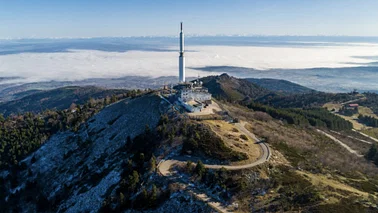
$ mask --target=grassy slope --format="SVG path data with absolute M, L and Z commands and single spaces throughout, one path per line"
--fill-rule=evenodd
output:
M 250 187 L 260 187 L 264 185 L 269 185 L 265 188 L 266 194 L 257 197 L 255 207 L 263 211 L 277 211 L 282 210 L 286 211 L 309 210 L 312 212 L 327 212 L 327 208 L 331 208 L 334 213 L 336 208 L 342 208 L 346 212 L 363 211 L 367 210 L 378 194 L 376 192 L 378 184 L 375 180 L 378 174 L 378 169 L 370 163 L 361 158 L 358 158 L 346 152 L 336 144 L 311 129 L 297 127 L 290 125 L 285 125 L 280 122 L 268 117 L 261 121 L 260 114 L 258 118 L 255 112 L 248 111 L 244 108 L 239 108 L 235 106 L 227 106 L 232 116 L 236 116 L 250 121 L 249 129 L 258 136 L 266 139 L 273 151 L 273 156 L 270 161 L 269 170 L 263 167 L 256 170 L 260 173 L 268 173 L 268 179 L 258 181 L 256 186 Z M 244 193 L 240 191 L 239 198 L 243 200 Z
M 223 74 L 219 76 L 210 76 L 202 78 L 201 80 L 203 84 L 215 98 L 224 99 L 233 101 L 237 101 L 242 100 L 247 97 L 254 99 L 259 98 L 272 92 L 268 90 L 250 82 L 244 79 L 239 79 L 231 77 L 226 74 Z

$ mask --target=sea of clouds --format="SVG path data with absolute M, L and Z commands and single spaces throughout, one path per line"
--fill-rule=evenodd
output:
M 202 76 L 227 72 L 227 69 L 206 71 L 205 67 L 235 67 L 248 68 L 241 74 L 236 72 L 237 77 L 256 77 L 281 78 L 325 91 L 345 91 L 354 88 L 365 90 L 378 90 L 378 68 L 369 70 L 369 80 L 362 76 L 357 71 L 349 68 L 373 65 L 378 61 L 378 43 L 340 43 L 336 45 L 324 43 L 319 44 L 313 45 L 298 44 L 294 45 L 252 45 L 187 45 L 185 56 L 187 69 L 187 76 Z M 98 50 L 91 48 L 75 48 L 56 51 L 23 51 L 25 43 L 19 51 L 9 53 L 0 51 L 0 77 L 22 77 L 18 79 L 11 79 L 4 81 L 0 81 L 0 84 L 11 83 L 48 81 L 52 80 L 61 81 L 69 81 L 82 80 L 90 78 L 114 78 L 128 76 L 149 76 L 154 77 L 178 75 L 178 57 L 177 46 L 171 44 L 165 45 L 163 50 L 156 49 L 140 48 L 136 49 L 130 48 L 126 51 Z M 318 70 L 318 74 L 311 68 L 328 68 L 324 70 Z M 329 68 L 348 68 L 342 71 Z M 13 48 L 18 45 L 9 45 L 4 48 Z M 43 45 L 43 44 L 34 44 L 33 48 Z M 336 86 L 332 87 L 333 81 Z

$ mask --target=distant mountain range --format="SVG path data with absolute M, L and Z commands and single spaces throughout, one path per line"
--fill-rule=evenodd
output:
M 12 95 L 13 100 L 0 103 L 0 113 L 6 115 L 28 112 L 38 113 L 46 109 L 55 109 L 60 110 L 69 108 L 72 103 L 78 104 L 82 104 L 86 102 L 91 98 L 99 98 L 126 93 L 128 89 L 107 89 L 103 87 L 91 86 L 64 86 L 68 83 L 51 82 L 43 84 L 34 83 L 26 85 L 16 86 L 12 89 L 5 90 L 4 93 L 7 92 Z M 285 80 L 269 79 L 239 79 L 225 74 L 218 76 L 210 76 L 201 78 L 205 86 L 214 97 L 234 101 L 240 101 L 246 98 L 253 99 L 265 100 L 267 96 L 274 97 L 281 100 L 280 96 L 287 95 L 295 95 L 311 93 L 316 91 L 308 88 Z M 129 77 L 120 79 L 111 79 L 107 81 L 94 80 L 83 81 L 81 84 L 100 82 L 101 86 L 108 84 L 116 83 L 119 87 L 123 86 L 127 88 L 138 88 L 138 82 L 145 82 L 139 84 L 141 89 L 147 88 L 149 84 L 153 88 L 158 88 L 162 86 L 164 81 L 174 81 L 174 77 L 168 77 L 156 79 L 152 79 L 140 77 Z M 45 90 L 32 89 L 45 86 L 48 88 L 54 86 L 63 86 L 57 89 Z M 20 91 L 13 94 L 12 91 Z

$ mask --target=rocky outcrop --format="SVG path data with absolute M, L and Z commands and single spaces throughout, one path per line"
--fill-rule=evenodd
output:
M 150 94 L 137 98 L 124 100 L 109 106 L 93 117 L 89 121 L 82 125 L 78 132 L 61 132 L 53 136 L 39 149 L 22 162 L 24 170 L 18 173 L 15 180 L 10 184 L 6 194 L 9 208 L 14 208 L 22 212 L 52 211 L 57 212 L 97 212 L 101 206 L 104 198 L 113 193 L 120 180 L 123 160 L 130 156 L 123 150 L 128 136 L 132 138 L 142 133 L 148 124 L 152 129 L 157 125 L 160 118 L 161 111 L 168 109 L 158 96 Z M 5 181 L 11 181 L 10 174 Z

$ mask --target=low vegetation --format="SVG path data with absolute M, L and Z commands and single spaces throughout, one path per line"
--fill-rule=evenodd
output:
M 223 74 L 219 76 L 210 76 L 202 78 L 203 84 L 216 99 L 220 100 L 224 100 L 232 102 L 236 101 L 240 101 L 247 97 L 254 99 L 262 97 L 270 93 L 271 91 L 252 83 L 247 80 L 243 79 L 238 79 L 227 75 L 227 74 Z
M 257 100 L 258 102 L 278 108 L 303 108 L 321 107 L 325 104 L 331 102 L 340 103 L 345 102 L 356 99 L 356 95 L 353 93 L 335 93 L 314 92 L 305 94 L 287 95 L 276 95 L 278 94 L 266 96 Z
M 246 106 L 256 111 L 261 111 L 267 113 L 274 118 L 283 120 L 290 124 L 294 124 L 300 126 L 306 126 L 311 125 L 311 126 L 328 128 L 334 130 L 345 130 L 352 129 L 352 123 L 330 113 L 325 109 L 320 108 L 298 109 L 279 109 L 257 103 L 251 103 Z
M 378 119 L 374 117 L 370 116 L 359 115 L 358 119 L 360 123 L 362 123 L 366 125 L 367 126 L 374 127 L 378 127 Z
M 28 95 L 17 100 L 7 102 L 3 103 L 0 103 L 0 112 L 5 116 L 9 115 L 14 114 L 14 115 L 27 112 L 38 113 L 42 112 L 45 110 L 63 110 L 69 108 L 72 103 L 74 103 L 78 105 L 82 105 L 88 102 L 91 98 L 96 100 L 105 98 L 110 97 L 118 97 L 131 92 L 131 91 L 120 89 L 107 89 L 91 86 L 84 87 L 74 86 L 70 86 L 51 90 L 34 92 L 30 95 Z M 138 91 L 133 91 L 136 95 L 137 92 Z
M 368 108 L 372 109 L 373 112 L 377 115 L 378 115 L 378 94 L 376 93 L 368 93 L 370 92 L 362 94 L 366 97 L 366 99 L 358 101 L 357 103 L 362 106 L 368 107 Z
M 59 131 L 71 130 L 76 131 L 82 123 L 106 106 L 118 100 L 119 98 L 134 97 L 137 93 L 132 92 L 110 97 L 109 96 L 102 99 L 91 99 L 86 103 L 82 105 L 71 104 L 70 109 L 60 110 L 47 110 L 37 114 L 30 112 L 19 115 L 9 116 L 5 119 L 0 113 L 0 168 L 4 168 L 10 166 L 19 164 L 19 161 L 42 145 L 49 137 Z
M 103 202 L 100 212 L 115 212 L 124 211 L 128 209 L 143 210 L 154 208 L 167 199 L 172 191 L 170 187 L 167 188 L 157 182 L 150 182 L 148 177 L 155 175 L 157 162 L 154 153 L 159 145 L 159 141 L 163 138 L 160 137 L 155 129 L 151 130 L 147 125 L 145 131 L 145 132 L 132 140 L 129 136 L 125 146 L 122 150 L 123 152 L 127 152 L 131 158 L 125 159 L 122 165 L 123 170 L 121 176 L 121 180 L 116 187 L 116 193 L 108 196 Z

